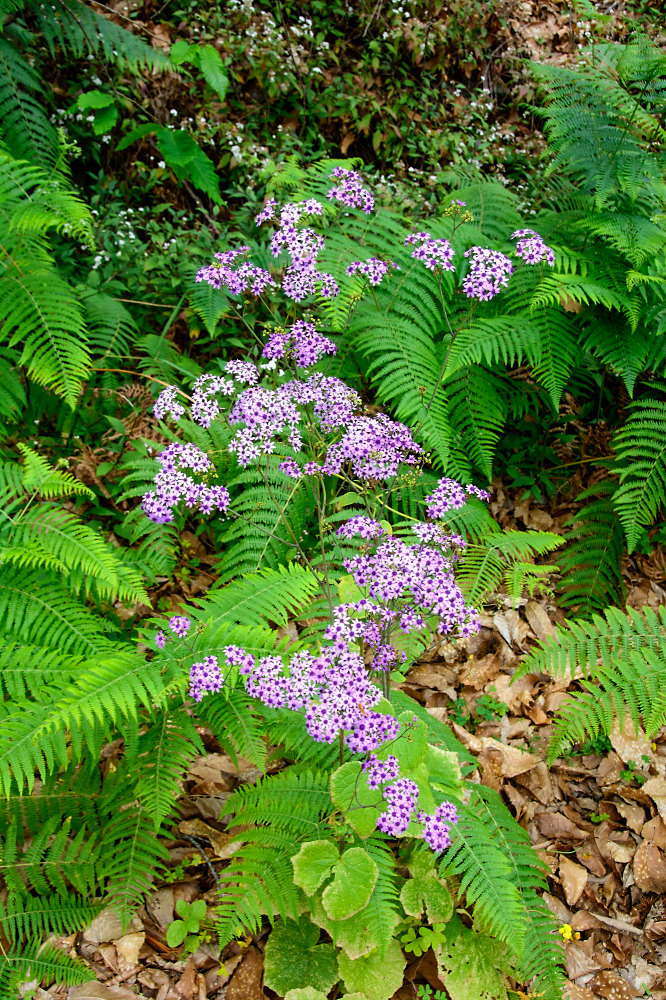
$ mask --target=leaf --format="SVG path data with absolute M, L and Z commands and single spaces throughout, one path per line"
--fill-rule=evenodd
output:
M 79 96 L 77 100 L 77 106 L 82 109 L 100 109 L 108 107 L 114 104 L 114 97 L 99 90 L 92 90 Z
M 384 808 L 376 808 L 381 802 L 378 793 L 369 789 L 359 761 L 353 761 L 340 766 L 331 776 L 331 798 L 335 807 L 343 812 L 348 823 L 362 839 L 368 838 L 375 829 L 377 820 Z
M 166 936 L 166 942 L 171 947 L 178 947 L 184 940 L 188 932 L 185 922 L 182 920 L 177 920 L 168 925 Z
M 369 1000 L 389 1000 L 402 984 L 405 961 L 400 947 L 396 940 L 392 940 L 383 958 L 377 949 L 365 956 L 352 961 L 343 951 L 339 956 L 339 964 L 340 974 L 347 989 L 361 993 Z
M 321 932 L 306 915 L 297 920 L 277 921 L 266 943 L 264 974 L 264 983 L 281 996 L 291 990 L 309 986 L 327 993 L 339 979 L 335 947 L 330 944 L 317 944 Z
M 444 884 L 433 875 L 427 876 L 417 876 L 406 881 L 400 893 L 400 900 L 407 914 L 420 919 L 425 908 L 427 913 L 429 923 L 447 923 L 453 912 L 453 898 Z
M 205 193 L 215 202 L 220 203 L 219 184 L 212 161 L 206 155 L 191 136 L 183 130 L 170 130 L 166 128 L 160 128 L 157 133 L 158 146 L 166 162 L 181 181 L 188 180 Z
M 302 844 L 299 853 L 291 859 L 294 870 L 294 883 L 305 891 L 306 895 L 311 896 L 328 877 L 339 858 L 339 853 L 335 845 L 330 841 L 314 841 Z
M 400 734 L 383 753 L 379 752 L 378 757 L 382 759 L 389 754 L 396 756 L 400 764 L 401 772 L 414 770 L 425 758 L 428 745 L 427 740 L 427 727 L 424 722 L 414 716 L 414 713 L 408 710 L 398 716 L 401 728 Z
M 212 45 L 207 45 L 199 49 L 197 63 L 206 82 L 218 95 L 223 102 L 227 92 L 229 83 L 220 54 Z
M 355 847 L 346 851 L 336 864 L 334 870 L 335 876 L 333 881 L 323 892 L 322 901 L 327 915 L 334 920 L 347 919 L 366 906 L 371 896 L 378 877 L 378 868 L 374 861 L 363 848 Z
M 445 942 L 438 957 L 438 969 L 451 1000 L 506 1000 L 507 994 L 503 974 L 509 972 L 511 967 L 504 953 L 502 946 L 497 940 L 467 929 L 455 914 L 448 923 L 445 932 Z
M 122 151 L 128 147 L 137 140 L 151 134 L 157 133 L 160 127 L 152 123 L 142 123 L 131 130 L 116 144 L 116 151 Z
M 102 135 L 110 132 L 118 120 L 119 114 L 117 107 L 114 104 L 105 108 L 98 110 L 95 114 L 93 125 L 93 129 L 96 135 Z
M 176 67 L 190 60 L 191 56 L 191 46 L 183 39 L 179 39 L 170 47 L 169 57 L 171 64 Z
M 458 755 L 450 751 L 443 750 L 430 744 L 428 744 L 425 762 L 431 784 L 444 795 L 458 799 L 462 799 L 463 791 L 463 784 Z

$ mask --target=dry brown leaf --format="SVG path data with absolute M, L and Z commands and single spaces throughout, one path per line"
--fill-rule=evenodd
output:
M 666 892 L 666 857 L 654 843 L 643 840 L 637 850 L 634 858 L 633 869 L 635 882 L 643 891 L 658 892 Z
M 251 947 L 236 970 L 227 987 L 226 1000 L 265 1000 L 265 995 L 262 988 L 263 966 L 263 957 L 257 948 Z
M 482 690 L 489 682 L 495 679 L 500 671 L 501 665 L 499 658 L 494 654 L 489 654 L 477 660 L 472 657 L 467 661 L 462 670 L 460 676 L 460 680 L 466 685 L 470 686 L 478 691 Z
M 181 834 L 193 837 L 204 838 L 210 841 L 215 857 L 221 859 L 229 859 L 241 846 L 238 840 L 231 843 L 232 837 L 228 834 L 224 834 L 210 826 L 200 819 L 196 818 L 179 822 L 178 829 Z
M 561 857 L 559 868 L 559 873 L 567 904 L 573 907 L 584 891 L 588 881 L 588 873 L 585 868 L 573 862 L 566 857 Z
M 127 973 L 137 965 L 139 953 L 145 941 L 145 932 L 137 932 L 124 935 L 114 941 L 118 962 L 118 968 L 121 973 Z
M 581 943 L 570 941 L 566 944 L 565 951 L 565 955 L 568 979 L 575 979 L 589 974 L 595 972 L 604 967 L 604 963 L 599 961 L 596 957 L 592 957 L 587 954 Z
M 590 984 L 597 995 L 608 1000 L 632 1000 L 643 995 L 632 986 L 616 972 L 612 970 L 606 970 L 601 972 L 591 980 Z
M 150 916 L 158 927 L 165 928 L 174 918 L 174 891 L 171 886 L 167 886 L 160 889 L 145 900 L 146 909 Z
M 636 735 L 631 719 L 627 716 L 621 729 L 617 717 L 614 721 L 609 737 L 611 744 L 623 763 L 630 761 L 640 765 L 643 754 L 651 757 L 651 745 L 644 732 L 640 731 Z
M 606 843 L 606 853 L 612 860 L 619 864 L 626 864 L 632 861 L 636 848 L 634 842 L 620 842 L 609 839 Z
M 523 676 L 512 682 L 512 678 L 506 674 L 499 674 L 495 682 L 495 690 L 497 699 L 507 704 L 510 710 L 515 712 L 532 702 L 536 675 L 532 674 Z
M 550 773 L 547 767 L 543 761 L 539 761 L 533 769 L 517 776 L 516 780 L 521 786 L 526 788 L 538 801 L 545 805 L 553 801 L 553 786 Z
M 616 802 L 615 807 L 620 815 L 624 818 L 630 829 L 637 833 L 640 833 L 645 823 L 645 812 L 640 806 L 630 805 L 624 802 Z
M 497 774 L 505 778 L 513 778 L 537 766 L 540 762 L 536 756 L 516 747 L 506 745 L 490 737 L 479 737 L 466 732 L 466 746 Z
M 525 616 L 535 636 L 543 642 L 543 640 L 555 635 L 555 627 L 549 617 L 543 606 L 536 601 L 528 601 L 525 607 Z
M 548 839 L 562 839 L 583 840 L 587 838 L 587 833 L 580 829 L 570 820 L 560 813 L 554 812 L 543 812 L 538 815 L 535 820 L 542 835 Z
M 666 850 L 666 825 L 660 816 L 656 816 L 646 822 L 641 832 L 644 839 L 649 840 L 656 844 L 660 849 Z
M 594 1000 L 594 993 L 588 988 L 583 986 L 579 986 L 571 981 L 567 981 L 563 990 L 563 996 L 564 1000 Z
M 420 664 L 410 670 L 408 674 L 408 678 L 409 682 L 423 687 L 443 692 L 448 694 L 456 680 L 456 673 L 444 664 L 428 663 L 430 664 Z
M 143 1000 L 143 994 L 138 994 L 127 988 L 122 986 L 108 986 L 95 980 L 87 983 L 75 986 L 70 988 L 67 995 L 68 1000 Z
M 520 616 L 518 610 L 508 610 L 504 612 L 498 612 L 493 615 L 493 624 L 501 636 L 510 647 L 517 647 L 522 650 L 529 628 L 527 624 Z
M 649 779 L 642 787 L 642 791 L 648 795 L 654 802 L 658 810 L 662 820 L 666 821 L 666 777 L 660 776 Z
M 124 928 L 116 911 L 109 906 L 98 914 L 83 933 L 84 941 L 96 945 L 112 941 L 122 936 L 127 929 L 131 932 L 143 930 L 142 922 L 136 914 L 131 919 L 129 928 Z

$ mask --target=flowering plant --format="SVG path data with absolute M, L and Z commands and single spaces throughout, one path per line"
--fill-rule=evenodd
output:
M 195 381 L 188 404 L 193 427 L 221 426 L 227 452 L 241 468 L 258 470 L 277 515 L 271 537 L 278 535 L 321 593 L 324 614 L 288 648 L 261 654 L 240 643 L 221 643 L 193 662 L 195 648 L 188 646 L 191 620 L 179 614 L 154 638 L 158 650 L 179 642 L 190 650 L 189 693 L 196 703 L 222 697 L 241 684 L 266 719 L 268 739 L 283 716 L 298 714 L 324 771 L 326 799 L 310 829 L 300 830 L 286 848 L 298 905 L 292 908 L 274 892 L 243 910 L 229 886 L 222 892 L 222 912 L 231 899 L 235 915 L 220 933 L 221 945 L 244 924 L 256 927 L 261 912 L 295 918 L 306 908 L 310 924 L 276 925 L 275 935 L 309 935 L 312 924 L 326 930 L 342 953 L 334 967 L 324 961 L 318 982 L 302 981 L 279 964 L 273 971 L 269 939 L 266 983 L 280 993 L 312 985 L 327 991 L 340 978 L 371 1000 L 390 996 L 402 981 L 402 967 L 377 988 L 372 957 L 400 954 L 394 929 L 408 916 L 448 922 L 453 912 L 452 897 L 441 875 L 466 870 L 471 860 L 466 835 L 458 830 L 463 812 L 469 820 L 469 790 L 465 791 L 456 742 L 443 726 L 433 740 L 433 725 L 390 686 L 414 657 L 413 636 L 433 645 L 478 631 L 478 617 L 456 582 L 456 566 L 465 548 L 465 538 L 446 529 L 446 519 L 471 499 L 488 500 L 486 491 L 444 477 L 423 498 L 423 516 L 397 520 L 393 497 L 415 489 L 429 459 L 415 429 L 366 408 L 360 393 L 330 371 L 338 348 L 313 314 L 293 319 L 294 306 L 314 297 L 325 302 L 340 294 L 339 277 L 321 267 L 326 237 L 312 224 L 335 213 L 373 212 L 373 197 L 356 171 L 335 167 L 327 205 L 315 199 L 283 204 L 269 198 L 255 222 L 274 226 L 269 246 L 277 265 L 269 271 L 247 260 L 248 246 L 217 253 L 215 263 L 201 269 L 196 279 L 237 296 L 265 297 L 272 314 L 260 360 L 233 359 L 217 374 L 204 374 Z M 160 469 L 142 503 L 145 514 L 158 524 L 171 522 L 179 509 L 243 520 L 227 485 L 216 481 L 213 458 L 194 443 L 174 441 L 158 457 Z M 506 254 L 473 245 L 461 292 L 470 299 L 490 300 L 506 285 L 515 266 Z M 443 271 L 455 271 L 452 243 L 423 232 L 405 237 L 412 254 L 439 282 Z M 307 497 L 314 516 L 313 542 L 308 544 L 273 491 L 271 473 Z M 370 291 L 400 268 L 392 260 L 348 260 L 343 270 Z M 380 876 L 380 858 L 398 863 L 391 842 L 404 840 L 402 865 L 412 872 L 396 905 Z M 552 252 L 533 231 L 519 231 L 517 253 L 528 265 L 552 259 Z M 157 415 L 179 421 L 186 412 L 177 387 L 162 390 L 154 408 Z M 475 893 L 462 882 L 479 915 L 493 910 L 485 893 Z M 276 322 L 273 308 L 279 288 L 286 300 L 287 322 Z M 470 218 L 463 203 L 451 203 L 455 228 Z M 384 914 L 380 925 L 368 931 L 374 907 Z M 237 817 L 242 824 L 258 818 L 239 806 Z M 490 919 L 489 926 L 508 940 L 500 921 Z M 243 882 L 243 848 L 234 876 Z M 434 860 L 450 848 L 436 872 Z M 359 933 L 352 941 L 349 920 Z

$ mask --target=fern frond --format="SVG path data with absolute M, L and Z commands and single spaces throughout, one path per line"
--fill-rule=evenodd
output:
M 666 500 L 666 403 L 655 399 L 641 399 L 631 405 L 626 423 L 615 436 L 613 443 L 619 462 L 620 485 L 614 497 L 614 506 L 625 532 L 630 553 L 635 548 L 642 528 L 652 523 Z
M 656 611 L 649 607 L 644 607 L 640 612 L 629 607 L 625 614 L 617 608 L 608 607 L 603 612 L 603 616 L 593 615 L 591 621 L 569 621 L 562 627 L 557 627 L 555 636 L 546 640 L 526 656 L 518 670 L 516 677 L 529 673 L 550 673 L 558 677 L 568 672 L 572 677 L 578 666 L 586 678 L 595 672 L 598 660 L 604 668 L 610 668 L 614 657 L 625 660 L 633 650 L 640 649 L 659 652 L 666 646 L 666 608 L 660 606 Z
M 264 727 L 260 725 L 256 712 L 257 700 L 249 697 L 241 688 L 230 689 L 226 685 L 222 692 L 214 698 L 204 698 L 197 709 L 197 715 L 212 732 L 224 750 L 235 763 L 240 756 L 264 770 L 266 761 L 267 747 L 264 737 Z M 271 737 L 274 742 L 276 737 L 271 733 Z
M 170 709 L 161 712 L 156 723 L 140 737 L 138 752 L 138 775 L 136 785 L 137 797 L 146 815 L 151 818 L 156 832 L 162 823 L 173 811 L 177 797 L 180 793 L 183 775 L 194 758 L 204 753 L 204 745 L 189 716 L 183 709 L 178 710 Z
M 593 499 L 564 524 L 570 529 L 564 548 L 558 556 L 558 565 L 563 575 L 561 586 L 561 603 L 564 608 L 576 608 L 576 616 L 586 616 L 595 611 L 601 611 L 611 603 L 620 603 L 624 594 L 624 584 L 621 571 L 621 563 L 624 552 L 624 535 L 613 505 L 613 497 L 616 487 L 612 480 L 605 480 L 579 494 L 577 501 Z
M 116 909 L 124 923 L 128 922 L 132 912 L 152 888 L 154 877 L 164 869 L 164 862 L 168 860 L 168 851 L 157 837 L 151 819 L 143 809 L 137 808 L 119 812 L 110 818 L 103 831 L 100 848 L 105 860 L 104 875 L 108 892 Z

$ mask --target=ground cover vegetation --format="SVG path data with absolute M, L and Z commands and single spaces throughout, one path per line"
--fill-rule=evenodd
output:
M 533 773 L 548 788 L 548 765 L 578 753 L 616 775 L 602 796 L 579 791 L 591 814 L 547 812 L 604 844 L 558 864 L 565 902 L 573 906 L 609 857 L 617 886 L 640 887 L 651 905 L 666 887 L 665 834 L 654 817 L 641 842 L 613 839 L 620 817 L 639 823 L 617 788 L 632 785 L 631 802 L 662 815 L 665 623 L 658 571 L 639 602 L 626 586 L 640 558 L 662 567 L 666 489 L 666 288 L 665 161 L 666 57 L 654 10 L 639 4 L 618 19 L 582 0 L 528 37 L 561 34 L 567 57 L 531 61 L 515 3 L 227 3 L 207 8 L 150 3 L 116 7 L 70 0 L 0 0 L 0 450 L 0 676 L 4 694 L 0 730 L 0 996 L 84 996 L 113 931 L 112 987 L 137 978 L 150 906 L 168 910 L 152 942 L 179 980 L 142 971 L 144 996 L 373 1000 L 436 995 L 458 1000 L 577 996 L 607 995 L 641 996 L 620 969 L 624 938 L 603 966 L 574 939 L 589 928 L 552 895 L 552 851 L 573 832 L 541 817 L 536 836 L 522 791 L 499 780 Z M 235 779 L 198 778 L 202 813 L 183 811 L 183 791 L 192 774 L 218 760 Z M 508 746 L 519 702 L 542 729 L 532 745 Z M 631 935 L 633 909 L 605 918 L 592 894 L 595 923 Z M 548 716 L 534 698 L 539 685 L 552 694 Z

